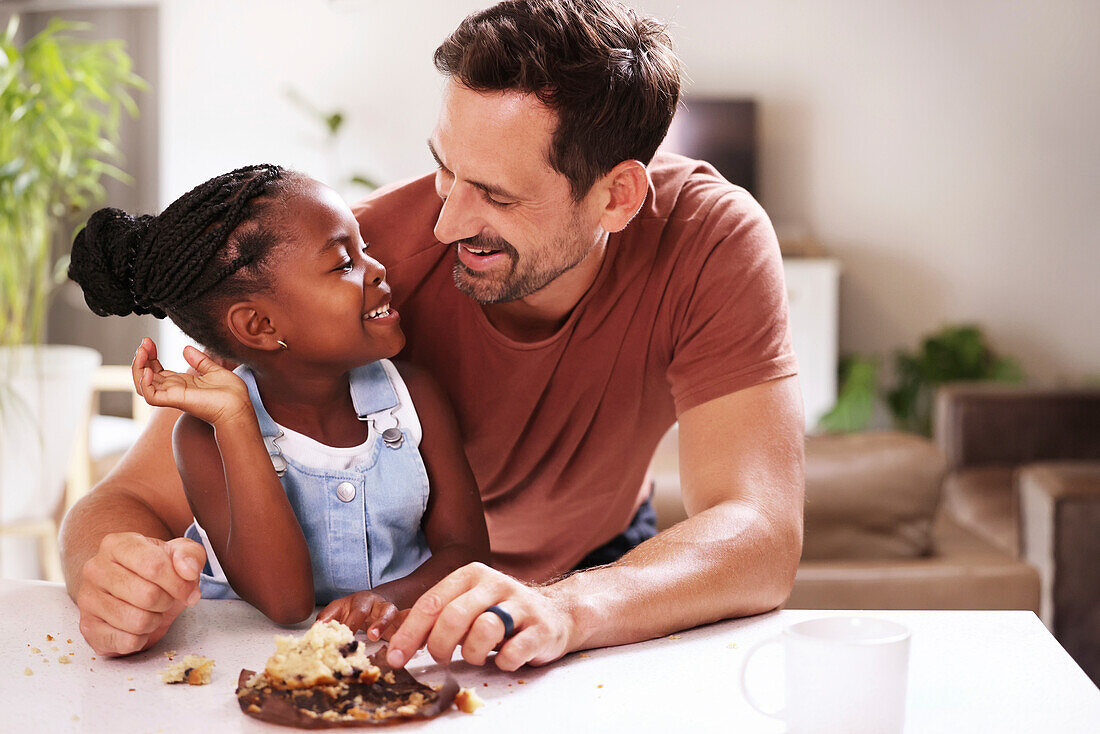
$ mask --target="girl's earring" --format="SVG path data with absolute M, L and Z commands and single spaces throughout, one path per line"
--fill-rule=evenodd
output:
M 284 350 L 288 350 L 289 348 L 286 342 L 282 340 L 277 340 L 277 342 L 281 347 Z

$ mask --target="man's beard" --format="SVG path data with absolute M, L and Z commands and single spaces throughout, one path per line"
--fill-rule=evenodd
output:
M 456 258 L 453 275 L 456 286 L 463 293 L 483 305 L 509 302 L 519 300 L 536 292 L 581 262 L 591 250 L 591 244 L 585 244 L 578 238 L 572 241 L 561 238 L 549 248 L 531 256 L 525 266 L 521 266 L 518 251 L 509 243 L 501 238 L 479 235 L 455 243 L 460 246 L 464 245 L 471 249 L 495 250 L 504 253 L 510 261 L 510 269 L 503 275 L 473 271 Z

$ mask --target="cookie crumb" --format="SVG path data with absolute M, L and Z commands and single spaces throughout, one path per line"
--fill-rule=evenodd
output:
M 129 692 L 133 692 L 137 689 L 133 688 L 129 688 L 128 690 Z
M 46 636 L 47 641 L 53 641 L 54 639 L 54 637 L 52 635 L 48 634 Z
M 24 675 L 27 676 L 31 676 L 34 674 L 32 669 L 28 667 L 26 667 L 24 671 Z
M 51 646 L 51 651 L 59 651 L 59 647 L 55 645 L 56 646 Z
M 726 645 L 727 649 L 735 649 L 738 647 L 737 643 L 730 643 Z
M 71 664 L 71 660 L 68 656 L 64 655 L 63 655 L 58 657 L 58 662 L 62 664 Z
M 672 640 L 678 640 L 682 637 L 681 636 L 676 634 L 671 634 L 673 635 L 669 635 L 667 639 Z
M 73 642 L 74 641 L 70 638 L 67 639 L 67 644 L 72 644 Z
M 580 653 L 578 657 L 581 658 L 587 658 L 592 657 L 587 653 Z
M 32 647 L 31 649 L 32 653 L 36 654 L 40 654 L 41 653 L 41 649 L 37 647 Z
M 71 720 L 74 721 L 78 721 L 80 720 L 78 715 L 74 714 L 73 715 Z
M 478 709 L 484 706 L 484 702 L 473 689 L 467 688 L 461 688 L 455 696 L 455 704 L 460 711 L 468 714 L 472 714 Z
M 166 684 L 185 683 L 192 685 L 204 685 L 209 683 L 211 679 L 211 671 L 215 664 L 212 659 L 194 655 L 187 655 L 181 661 L 172 663 L 160 672 L 161 680 Z
M 520 685 L 522 685 L 526 684 L 526 681 L 521 679 L 516 682 Z
M 133 677 L 131 676 L 129 676 L 125 679 L 128 681 L 132 681 L 133 679 Z

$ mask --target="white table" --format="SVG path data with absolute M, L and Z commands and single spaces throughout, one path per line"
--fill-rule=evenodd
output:
M 183 614 L 163 641 L 152 650 L 126 659 L 98 659 L 79 635 L 76 611 L 61 585 L 0 579 L 0 732 L 154 732 L 289 731 L 242 715 L 233 694 L 240 669 L 261 667 L 273 648 L 272 636 L 281 630 L 243 602 L 203 601 Z M 783 725 L 753 711 L 739 692 L 737 676 L 745 650 L 794 621 L 843 612 L 787 611 L 720 623 L 640 644 L 573 654 L 550 666 L 507 674 L 491 666 L 479 670 L 460 662 L 450 667 L 462 685 L 475 687 L 487 705 L 472 716 L 452 710 L 435 720 L 404 725 L 404 730 L 423 729 L 451 732 L 748 732 L 783 732 Z M 895 620 L 912 628 L 907 734 L 930 732 L 1060 732 L 1100 733 L 1100 692 L 1031 612 L 962 612 L 886 611 L 857 613 Z M 215 658 L 213 683 L 200 687 L 162 684 L 158 676 L 168 650 Z M 781 696 L 780 656 L 761 651 L 752 666 L 763 695 Z M 421 652 L 409 669 L 430 683 L 440 679 L 431 659 Z M 68 655 L 71 664 L 60 664 L 59 656 Z

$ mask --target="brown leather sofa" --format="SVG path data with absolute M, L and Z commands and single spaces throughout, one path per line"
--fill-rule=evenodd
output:
M 1100 684 L 1100 387 L 1081 389 L 1048 389 L 981 384 L 956 384 L 939 390 L 936 405 L 936 437 L 949 465 L 942 504 L 968 530 L 1037 568 L 1041 578 L 1040 615 L 1047 627 L 1096 683 Z
M 946 460 L 934 443 L 919 436 L 894 432 L 870 432 L 806 437 L 806 489 L 803 557 L 787 607 L 820 609 L 1039 609 L 1039 577 L 1035 568 L 963 526 L 940 505 Z M 676 469 L 676 429 L 660 445 L 652 469 L 659 526 L 664 528 L 684 518 Z

